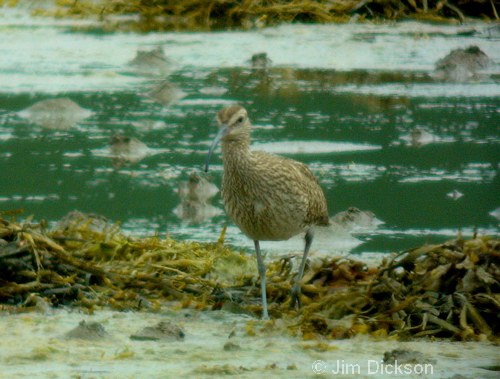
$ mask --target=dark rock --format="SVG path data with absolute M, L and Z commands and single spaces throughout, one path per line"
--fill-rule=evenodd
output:
M 161 321 L 156 325 L 152 327 L 146 327 L 142 329 L 129 337 L 133 340 L 144 341 L 175 340 L 180 341 L 184 339 L 185 335 L 184 331 L 178 326 L 174 324 L 169 321 Z
M 109 337 L 109 335 L 101 324 L 97 322 L 92 322 L 86 323 L 83 319 L 77 327 L 68 332 L 64 336 L 68 339 L 72 339 L 93 340 L 91 341 L 100 340 Z

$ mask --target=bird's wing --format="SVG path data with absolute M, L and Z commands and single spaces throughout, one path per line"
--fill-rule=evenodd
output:
M 301 198 L 308 199 L 305 220 L 306 223 L 313 223 L 322 225 L 326 225 L 329 223 L 328 219 L 327 206 L 325 197 L 318 180 L 311 171 L 308 166 L 303 163 L 288 158 L 267 153 L 265 152 L 257 151 L 253 153 L 255 159 L 257 172 L 264 173 L 271 181 L 276 178 L 276 186 L 283 185 L 285 180 L 289 184 L 285 184 L 288 189 L 283 188 L 283 191 L 289 191 L 291 187 L 298 193 Z
M 306 164 L 296 161 L 292 159 L 260 151 L 254 151 L 252 153 L 258 165 L 260 162 L 268 167 L 270 166 L 272 170 L 266 170 L 270 173 L 275 173 L 279 175 L 289 175 L 291 179 L 297 180 L 301 182 L 305 185 L 311 182 L 315 183 L 319 185 L 319 181 L 314 175 Z

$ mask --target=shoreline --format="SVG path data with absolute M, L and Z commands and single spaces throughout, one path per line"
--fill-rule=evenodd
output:
M 354 376 L 361 378 L 420 378 L 419 369 L 433 370 L 427 377 L 438 378 L 463 378 L 468 377 L 495 378 L 498 369 L 497 344 L 490 342 L 455 342 L 426 339 L 407 341 L 359 336 L 353 339 L 333 341 L 321 340 L 311 341 L 276 333 L 275 328 L 280 325 L 280 320 L 257 321 L 245 316 L 219 311 L 205 312 L 179 308 L 174 306 L 178 310 L 166 309 L 156 313 L 99 311 L 90 316 L 71 309 L 51 311 L 47 314 L 37 313 L 10 315 L 3 314 L 0 320 L 3 342 L 0 349 L 1 378 L 14 379 L 29 376 L 35 378 L 62 378 L 71 375 L 83 378 L 126 378 L 143 377 L 158 378 L 181 374 L 199 377 L 236 376 L 248 379 L 260 375 L 276 378 L 346 378 Z M 154 324 L 162 320 L 167 320 L 180 325 L 185 332 L 184 340 L 140 341 L 130 339 L 130 334 L 142 327 Z M 63 336 L 82 320 L 98 321 L 110 335 L 100 340 L 68 339 Z M 384 357 L 393 354 L 404 354 L 398 362 L 384 362 Z
M 304 0 L 290 4 L 286 1 L 268 2 L 260 0 L 254 0 L 249 2 L 227 1 L 221 4 L 201 0 L 172 3 L 168 1 L 156 1 L 151 7 L 140 1 L 117 0 L 111 4 L 99 0 L 81 1 L 46 2 L 36 5 L 17 2 L 11 8 L 26 6 L 30 9 L 33 16 L 57 19 L 71 18 L 76 19 L 95 19 L 104 32 L 122 32 L 199 31 L 248 30 L 293 23 L 320 24 L 362 22 L 384 23 L 389 22 L 412 21 L 435 23 L 462 24 L 479 20 L 493 22 L 499 20 L 498 12 L 493 2 L 478 3 L 473 1 L 462 2 L 459 6 L 439 1 L 404 1 L 396 3 L 390 2 L 328 1 Z M 95 30 L 95 26 L 80 26 L 81 29 Z
M 0 275 L 3 281 L 0 291 L 0 299 L 6 311 L 41 310 L 71 306 L 78 306 L 90 313 L 101 309 L 159 311 L 163 302 L 175 300 L 185 308 L 204 310 L 222 310 L 259 317 L 262 311 L 256 264 L 254 256 L 232 250 L 224 244 L 225 228 L 214 243 L 183 242 L 161 237 L 132 238 L 123 233 L 117 224 L 111 224 L 104 218 L 72 211 L 49 231 L 44 222 L 36 223 L 29 220 L 21 224 L 0 218 Z M 365 262 L 345 257 L 326 257 L 309 260 L 302 280 L 301 309 L 292 308 L 291 289 L 298 263 L 297 257 L 289 256 L 267 261 L 266 276 L 270 318 L 281 319 L 285 330 L 309 339 L 341 339 L 354 337 L 359 334 L 386 338 L 441 337 L 464 340 L 498 341 L 498 327 L 496 320 L 498 264 L 500 241 L 492 237 L 474 235 L 472 239 L 457 238 L 440 244 L 428 244 L 385 257 L 376 267 Z

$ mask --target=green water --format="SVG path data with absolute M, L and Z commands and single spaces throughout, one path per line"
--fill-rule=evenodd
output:
M 359 248 L 373 251 L 403 248 L 415 240 L 442 240 L 450 231 L 477 229 L 498 230 L 498 221 L 488 214 L 499 205 L 498 161 L 499 157 L 498 102 L 496 98 L 412 98 L 336 93 L 322 81 L 332 75 L 315 71 L 304 86 L 309 89 L 279 87 L 287 85 L 275 80 L 276 89 L 261 89 L 251 80 L 259 74 L 241 70 L 222 70 L 211 73 L 207 80 L 193 82 L 187 73 L 178 73 L 171 78 L 182 88 L 189 90 L 228 83 L 238 75 L 243 77 L 240 88 L 230 89 L 220 99 L 246 104 L 256 127 L 252 137 L 255 143 L 308 141 L 314 146 L 314 141 L 339 141 L 381 148 L 368 151 L 326 152 L 288 155 L 309 164 L 322 183 L 331 215 L 353 206 L 374 212 L 377 217 L 385 222 L 383 234 L 373 233 L 366 244 Z M 176 191 L 179 181 L 185 180 L 191 171 L 201 169 L 208 144 L 216 129 L 214 115 L 222 105 L 203 101 L 203 97 L 197 96 L 197 101 L 167 109 L 136 94 L 125 91 L 113 93 L 68 93 L 64 95 L 97 114 L 83 122 L 79 129 L 64 131 L 42 130 L 6 112 L 22 110 L 45 96 L 2 95 L 2 128 L 10 131 L 11 137 L 1 142 L 0 167 L 3 176 L 0 194 L 2 210 L 24 209 L 24 216 L 34 214 L 37 219 L 58 220 L 71 210 L 96 213 L 121 222 L 134 230 L 134 221 L 147 220 L 140 224 L 143 233 L 175 233 L 177 226 L 183 223 L 172 211 L 180 201 Z M 95 151 L 106 147 L 113 134 L 123 134 L 138 138 L 151 148 L 164 150 L 135 163 L 114 167 L 109 157 L 96 155 Z M 422 127 L 434 136 L 434 142 L 420 146 L 411 146 L 400 138 L 416 127 Z M 198 228 L 216 228 L 226 222 L 223 215 L 192 227 L 193 235 Z M 214 157 L 212 174 L 214 183 L 220 183 L 220 157 Z M 131 124 L 165 122 L 159 130 L 143 130 Z M 455 201 L 446 195 L 454 189 L 464 195 Z M 192 237 L 184 231 L 177 234 L 184 239 Z M 425 230 L 434 231 L 437 236 L 425 236 Z M 273 74 L 259 73 L 270 80 Z M 399 237 L 398 231 L 407 231 Z
M 370 69 L 337 70 L 279 66 L 266 70 L 250 70 L 248 66 L 209 68 L 184 64 L 167 78 L 186 93 L 186 97 L 166 108 L 143 95 L 156 79 L 123 71 L 127 60 L 120 56 L 122 66 L 101 63 L 119 55 L 105 56 L 101 45 L 109 46 L 115 36 L 69 35 L 48 27 L 47 32 L 57 40 L 50 47 L 62 62 L 25 66 L 5 61 L 0 73 L 4 85 L 0 99 L 0 212 L 22 210 L 19 220 L 30 215 L 54 223 L 72 210 L 99 214 L 119 223 L 134 235 L 169 234 L 179 239 L 216 240 L 224 224 L 228 223 L 228 242 L 238 247 L 252 247 L 250 243 L 225 216 L 219 194 L 210 203 L 221 212 L 196 223 L 181 219 L 173 212 L 180 202 L 177 188 L 194 171 L 201 171 L 208 147 L 216 131 L 215 114 L 223 106 L 237 102 L 247 107 L 254 125 L 253 142 L 259 146 L 307 163 L 318 177 L 325 192 L 331 216 L 352 206 L 373 212 L 384 224 L 355 235 L 361 243 L 347 250 L 353 252 L 385 252 L 404 249 L 426 242 L 440 242 L 453 237 L 460 231 L 469 236 L 476 230 L 481 234 L 498 234 L 499 181 L 500 153 L 498 75 L 465 83 L 440 82 L 432 78 L 432 64 L 426 63 L 419 69 Z M 41 100 L 66 96 L 94 114 L 71 129 L 54 131 L 35 125 L 17 113 Z M 151 154 L 136 162 L 119 165 L 108 154 L 110 138 L 115 135 L 135 137 L 147 145 Z M 90 62 L 79 64 L 71 54 L 62 55 L 58 42 L 70 46 L 72 38 L 83 46 L 95 47 Z M 219 187 L 222 173 L 220 154 L 215 153 L 208 178 Z M 175 42 L 181 38 L 196 38 L 189 34 L 168 36 L 174 54 L 177 45 L 184 57 L 190 57 L 185 43 Z M 135 38 L 164 38 L 119 35 L 121 52 L 133 58 L 134 49 L 126 46 Z M 316 249 L 336 252 L 338 239 L 333 237 L 316 243 Z M 106 86 L 101 91 L 91 80 L 96 77 L 100 80 L 113 80 L 127 84 Z M 410 143 L 412 129 L 424 133 L 422 143 Z M 27 46 L 33 43 L 24 29 L 19 29 L 19 39 Z M 201 34 L 200 41 L 212 38 L 210 34 Z M 449 196 L 454 190 L 461 195 L 456 199 Z M 399 53 L 403 68 L 405 54 Z M 292 249 L 300 250 L 300 245 L 294 244 Z M 13 42 L 10 52 L 17 51 Z

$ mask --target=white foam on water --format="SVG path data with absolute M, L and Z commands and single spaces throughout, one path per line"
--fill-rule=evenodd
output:
M 249 31 L 191 32 L 114 33 L 101 35 L 71 31 L 71 27 L 88 25 L 99 26 L 98 21 L 57 20 L 29 17 L 29 9 L 12 11 L 4 7 L 0 13 L 0 32 L 2 36 L 0 55 L 10 59 L 0 59 L 0 92 L 33 92 L 52 93 L 74 91 L 108 91 L 130 88 L 148 79 L 131 73 L 128 62 L 134 58 L 137 50 L 151 50 L 159 46 L 163 47 L 166 56 L 175 62 L 178 70 L 193 70 L 235 67 L 249 67 L 248 59 L 255 53 L 266 51 L 274 65 L 306 69 L 327 69 L 344 71 L 359 70 L 410 71 L 432 72 L 436 61 L 453 49 L 476 45 L 495 61 L 500 61 L 500 52 L 497 41 L 485 38 L 480 34 L 491 25 L 479 23 L 462 26 L 442 25 L 430 25 L 414 22 L 405 22 L 385 25 L 355 24 L 308 25 L 294 24 Z M 398 94 L 412 96 L 455 96 L 466 95 L 498 96 L 500 92 L 497 85 L 484 83 L 451 86 L 416 84 L 408 86 L 400 84 L 351 86 L 339 86 L 334 90 L 391 95 Z M 479 32 L 475 36 L 460 37 L 455 34 L 473 28 Z M 493 66 L 488 72 L 499 74 L 499 66 Z
M 369 151 L 382 149 L 381 146 L 365 144 L 359 144 L 344 142 L 305 141 L 295 141 L 294 139 L 293 143 L 286 141 L 263 143 L 255 143 L 252 147 L 253 150 L 260 150 L 271 153 L 278 154 L 309 154 L 332 153 L 336 153 L 358 151 Z
M 400 229 L 396 229 L 382 228 L 377 230 L 374 234 L 383 235 L 388 235 L 397 238 L 397 236 L 410 236 L 414 237 L 427 236 L 440 236 L 453 238 L 457 237 L 459 233 L 465 236 L 470 236 L 474 235 L 477 230 L 478 235 L 485 235 L 485 236 L 497 234 L 497 229 L 493 227 L 489 228 L 482 228 L 478 229 L 473 226 L 465 226 L 458 229 L 451 229 L 446 228 L 440 229 L 420 228 Z
M 496 83 L 478 83 L 472 82 L 470 83 L 446 83 L 446 86 L 441 83 L 410 83 L 383 84 L 379 85 L 355 85 L 353 84 L 338 86 L 332 89 L 333 92 L 342 93 L 355 93 L 367 95 L 392 96 L 421 97 L 437 98 L 450 97 L 500 97 L 500 86 Z

